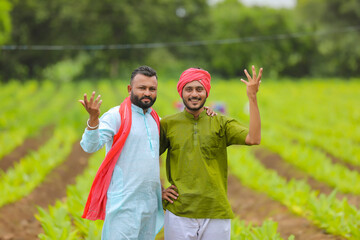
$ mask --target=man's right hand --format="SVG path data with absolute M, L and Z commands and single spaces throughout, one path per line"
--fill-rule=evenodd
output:
M 177 190 L 176 186 L 172 185 L 166 189 L 162 191 L 162 198 L 163 200 L 167 200 L 168 202 L 173 203 L 173 200 L 176 200 L 179 195 L 176 191 Z
M 89 118 L 88 125 L 91 126 L 96 126 L 99 124 L 100 108 L 102 101 L 101 99 L 100 101 L 100 94 L 94 101 L 95 95 L 95 91 L 94 91 L 91 96 L 89 101 L 88 101 L 86 92 L 84 95 L 84 100 L 79 100 L 79 101 L 84 107 L 89 114 Z

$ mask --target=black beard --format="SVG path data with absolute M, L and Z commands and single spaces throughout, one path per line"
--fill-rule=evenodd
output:
M 194 108 L 190 107 L 187 105 L 185 100 L 184 99 L 183 97 L 183 102 L 186 108 L 192 111 L 197 111 L 201 109 L 201 107 L 202 109 L 205 103 L 205 101 L 198 107 Z
M 135 94 L 131 93 L 130 99 L 133 104 L 143 109 L 144 110 L 148 109 L 149 108 L 155 103 L 156 99 L 156 96 L 153 100 L 151 97 L 143 97 L 139 99 Z M 141 101 L 143 99 L 149 99 L 150 101 L 149 103 L 145 103 Z

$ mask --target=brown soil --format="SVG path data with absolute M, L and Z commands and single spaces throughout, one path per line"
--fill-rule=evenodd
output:
M 34 215 L 37 214 L 37 210 L 36 206 L 46 208 L 50 205 L 54 204 L 57 199 L 62 199 L 66 197 L 66 186 L 75 183 L 75 177 L 83 172 L 87 164 L 90 154 L 84 153 L 78 142 L 73 145 L 73 150 L 66 160 L 58 167 L 51 172 L 43 183 L 36 188 L 31 194 L 16 202 L 3 206 L 0 210 L 0 240 L 27 240 L 38 239 L 37 235 L 42 232 L 42 229 L 39 222 L 35 219 Z M 26 149 L 26 146 L 21 146 L 25 149 Z
M 331 154 L 324 151 L 324 153 L 325 153 L 327 157 L 331 159 L 332 163 L 336 164 L 340 164 L 345 166 L 349 169 L 355 171 L 360 172 L 360 166 L 357 166 L 353 164 L 349 163 L 346 162 L 332 155 Z
M 288 180 L 293 179 L 301 180 L 306 180 L 307 182 L 314 190 L 318 190 L 319 192 L 327 195 L 331 193 L 334 189 L 324 183 L 320 182 L 313 178 L 309 176 L 304 172 L 298 169 L 292 165 L 286 162 L 278 155 L 269 151 L 269 150 L 262 148 L 255 151 L 255 155 L 261 162 L 266 168 L 272 169 L 276 171 L 280 175 Z M 338 199 L 347 198 L 349 203 L 355 206 L 360 206 L 360 196 L 352 194 L 345 194 L 338 192 L 336 195 Z M 340 160 L 333 158 L 333 162 L 336 164 L 341 164 L 342 162 Z M 354 168 L 350 170 L 355 170 Z
M 233 176 L 229 176 L 228 193 L 229 199 L 235 214 L 239 216 L 240 219 L 245 221 L 254 225 L 261 225 L 264 220 L 269 219 L 278 222 L 278 231 L 283 239 L 287 239 L 290 235 L 294 235 L 296 240 L 339 240 L 344 238 L 326 234 L 323 230 L 318 228 L 304 218 L 295 215 L 289 212 L 287 208 L 276 201 L 271 199 L 264 194 L 256 192 L 245 187 Z
M 19 161 L 20 159 L 24 157 L 31 151 L 35 151 L 48 140 L 53 132 L 54 128 L 54 126 L 48 126 L 43 128 L 37 136 L 32 137 L 25 140 L 23 144 L 15 149 L 9 154 L 8 154 L 1 159 L 0 160 L 0 169 L 4 171 L 5 172 L 8 168 L 13 166 L 15 162 Z

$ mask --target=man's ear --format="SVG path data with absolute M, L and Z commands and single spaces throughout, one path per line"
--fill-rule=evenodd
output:
M 129 96 L 131 95 L 132 86 L 130 85 L 127 86 L 128 90 Z

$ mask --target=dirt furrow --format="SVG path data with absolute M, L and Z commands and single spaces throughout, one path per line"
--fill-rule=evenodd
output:
M 323 149 L 324 154 L 325 153 L 327 157 L 331 159 L 332 163 L 336 164 L 340 164 L 346 167 L 350 170 L 359 172 L 360 174 L 360 166 L 357 166 L 355 165 L 344 161 L 339 158 L 338 158 L 327 152 L 326 153 Z M 356 157 L 355 155 L 354 157 Z
M 306 174 L 306 173 L 298 169 L 285 161 L 278 155 L 269 151 L 269 150 L 262 148 L 255 151 L 255 155 L 261 162 L 266 168 L 275 170 L 278 174 L 288 180 L 292 179 L 302 180 L 306 180 L 308 184 L 313 188 L 311 189 L 317 190 L 321 193 L 329 195 L 334 189 L 326 184 L 319 181 Z M 360 196 L 352 194 L 345 194 L 338 191 L 336 195 L 338 199 L 347 198 L 349 203 L 357 207 L 360 207 Z
M 0 240 L 29 240 L 38 239 L 37 235 L 43 231 L 39 223 L 34 216 L 37 212 L 36 205 L 45 208 L 50 205 L 54 204 L 56 200 L 65 198 L 67 185 L 75 183 L 75 179 L 77 175 L 81 174 L 87 165 L 90 154 L 84 153 L 78 142 L 73 145 L 72 151 L 66 160 L 58 167 L 51 172 L 43 183 L 40 184 L 32 193 L 18 201 L 4 206 L 0 210 Z
M 253 223 L 253 225 L 261 225 L 266 219 L 270 219 L 278 223 L 278 231 L 283 238 L 287 239 L 290 235 L 294 235 L 296 240 L 340 240 L 344 238 L 327 234 L 322 230 L 318 228 L 306 219 L 293 214 L 284 206 L 278 202 L 269 198 L 269 197 L 262 193 L 256 192 L 246 187 L 244 187 L 236 177 L 230 175 L 228 181 L 228 194 L 231 205 L 235 214 L 238 215 L 241 220 L 244 220 L 248 223 Z
M 22 158 L 26 156 L 29 152 L 34 151 L 35 151 L 46 142 L 48 141 L 52 134 L 54 129 L 54 126 L 47 126 L 40 130 L 40 132 L 37 136 L 26 139 L 23 144 L 15 149 L 10 153 L 5 156 L 1 159 L 0 160 L 0 169 L 5 172 L 7 169 L 13 166 L 15 162 L 19 161 Z

